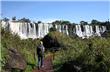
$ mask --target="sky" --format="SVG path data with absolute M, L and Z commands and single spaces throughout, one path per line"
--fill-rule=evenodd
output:
M 24 18 L 22 17 L 28 18 L 34 21 L 38 21 L 41 20 L 39 21 L 50 22 L 56 20 L 67 20 L 71 22 L 79 23 L 81 21 L 85 21 L 89 22 L 93 19 L 95 19 L 101 21 L 108 21 L 106 20 L 110 19 L 110 1 L 2 1 L 1 4 L 1 15 L 3 18 L 6 17 L 10 19 L 14 16 L 16 16 L 17 19 Z

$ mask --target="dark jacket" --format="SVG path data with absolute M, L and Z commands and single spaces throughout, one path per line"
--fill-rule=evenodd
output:
M 37 55 L 39 56 L 43 56 L 44 54 L 44 50 L 45 50 L 43 45 L 41 43 L 37 48 Z

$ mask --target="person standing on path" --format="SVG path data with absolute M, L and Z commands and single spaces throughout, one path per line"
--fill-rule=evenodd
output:
M 45 49 L 43 45 L 43 42 L 41 40 L 40 43 L 37 47 L 37 51 L 38 61 L 38 69 L 41 69 L 39 68 L 44 67 L 44 55 Z

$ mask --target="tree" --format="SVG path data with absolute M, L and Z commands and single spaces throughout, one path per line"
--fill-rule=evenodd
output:
M 61 24 L 61 21 L 57 20 L 53 22 L 51 23 L 53 24 Z
M 96 20 L 92 20 L 91 23 L 91 24 L 96 25 L 98 25 L 102 23 Z
M 23 18 L 18 21 L 20 21 L 30 23 L 31 21 L 29 19 Z
M 15 15 L 13 18 L 12 16 L 12 20 L 15 21 L 16 19 Z
M 80 24 L 85 25 L 89 24 L 88 23 L 84 21 L 80 21 Z
M 49 32 L 56 31 L 58 30 L 54 27 L 51 27 L 49 30 Z
M 68 21 L 64 21 L 56 20 L 56 21 L 51 24 L 72 24 Z
M 38 20 L 38 24 L 43 22 L 39 21 Z
M 61 24 L 72 24 L 68 21 L 62 21 Z
M 5 18 L 2 20 L 6 22 L 10 20 L 9 19 L 5 17 Z

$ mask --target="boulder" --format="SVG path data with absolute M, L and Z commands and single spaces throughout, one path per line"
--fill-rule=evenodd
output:
M 59 41 L 58 43 L 57 38 L 54 38 L 48 35 L 46 35 L 42 40 L 45 48 L 51 49 L 55 48 L 59 48 L 60 46 Z
M 11 69 L 15 69 L 24 70 L 25 69 L 27 65 L 25 60 L 20 52 L 18 52 L 18 50 L 14 48 L 7 49 L 9 50 L 9 56 L 6 66 L 6 68 Z

